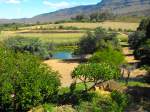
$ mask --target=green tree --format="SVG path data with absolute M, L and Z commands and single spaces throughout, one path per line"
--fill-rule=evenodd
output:
M 96 63 L 100 63 L 104 62 L 113 64 L 117 66 L 119 66 L 125 62 L 124 59 L 124 55 L 119 51 L 112 49 L 104 49 L 106 50 L 99 51 L 93 54 L 93 55 L 89 60 L 89 62 Z
M 150 21 L 150 18 L 145 18 L 143 19 L 142 19 L 138 28 L 136 29 L 139 31 L 146 31 L 148 25 Z
M 78 55 L 79 54 L 88 54 L 93 53 L 96 49 L 96 41 L 94 36 L 93 33 L 89 32 L 87 32 L 87 35 L 85 37 L 81 38 L 80 42 L 78 44 L 79 49 L 76 49 L 79 51 L 76 51 Z
M 49 48 L 48 50 L 48 46 L 47 46 L 38 39 L 37 38 L 33 38 L 17 37 L 11 37 L 13 38 L 9 38 L 4 41 L 5 46 L 15 51 L 16 52 L 28 52 L 39 57 L 43 59 L 49 59 L 51 56 L 50 52 L 48 51 L 52 49 Z
M 45 65 L 40 62 L 37 58 L 33 56 L 28 54 L 16 53 L 13 52 L 1 47 L 0 50 L 0 77 L 0 101 L 1 105 L 0 109 L 5 112 L 6 111 L 26 111 L 33 107 L 43 103 L 51 99 L 52 95 L 57 93 L 60 82 L 58 75 L 58 73 L 53 71 Z
M 93 53 L 98 50 L 102 50 L 106 48 L 109 48 L 109 46 L 113 46 L 111 47 L 118 50 L 120 50 L 120 47 L 119 42 L 116 37 L 116 34 L 110 34 L 107 32 L 106 31 L 106 30 L 100 27 L 97 28 L 93 31 L 95 32 L 87 32 L 87 34 L 82 38 L 81 39 L 78 44 L 78 48 L 76 52 L 79 54 L 89 54 Z
M 135 32 L 129 35 L 129 40 L 128 41 L 131 47 L 131 48 L 136 49 L 145 41 L 146 34 L 145 36 L 145 31 L 135 31 Z
M 76 67 L 72 73 L 72 77 L 75 78 L 79 79 L 83 82 L 85 86 L 85 88 L 86 92 L 89 88 L 87 88 L 87 82 L 92 82 L 95 84 L 91 87 L 94 87 L 96 84 L 101 83 L 108 80 L 113 79 L 117 79 L 120 75 L 120 71 L 117 67 L 107 63 L 88 63 L 84 64 L 80 64 L 77 68 Z

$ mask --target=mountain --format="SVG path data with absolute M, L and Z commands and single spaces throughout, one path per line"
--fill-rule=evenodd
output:
M 88 14 L 93 12 L 102 11 L 108 11 L 114 14 L 119 15 L 132 15 L 145 16 L 149 16 L 150 14 L 150 0 L 102 0 L 100 3 L 93 5 L 78 6 L 76 7 L 64 9 L 59 10 L 54 12 L 42 14 L 31 18 L 13 19 L 0 19 L 0 23 L 10 23 L 14 22 L 23 23 L 28 23 L 45 22 L 51 22 L 61 20 L 68 19 L 75 16 L 79 14 Z

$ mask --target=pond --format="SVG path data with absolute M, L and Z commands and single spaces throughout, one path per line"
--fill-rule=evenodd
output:
M 52 58 L 55 59 L 73 59 L 74 57 L 72 54 L 72 52 L 62 51 L 58 52 L 53 53 L 53 54 Z

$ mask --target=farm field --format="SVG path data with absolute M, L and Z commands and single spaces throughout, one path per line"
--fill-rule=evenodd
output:
M 77 42 L 80 38 L 84 36 L 87 29 L 93 29 L 97 27 L 102 27 L 106 29 L 110 29 L 119 30 L 117 29 L 126 30 L 132 30 L 132 31 L 136 30 L 139 24 L 140 23 L 135 23 L 117 22 L 111 22 L 105 21 L 107 22 L 95 23 L 83 23 L 79 22 L 73 23 L 67 23 L 53 24 L 41 25 L 37 25 L 30 27 L 20 27 L 18 30 L 14 31 L 1 31 L 0 38 L 1 41 L 8 38 L 17 36 L 33 38 L 38 38 L 44 42 L 65 43 L 70 43 Z M 79 29 L 74 30 L 68 29 L 64 29 L 67 28 L 68 27 L 74 27 Z M 60 30 L 59 27 L 62 26 L 65 28 Z M 119 38 L 121 38 L 123 37 L 121 33 Z
M 5 39 L 18 36 L 22 37 L 31 38 L 37 38 L 44 42 L 49 42 L 60 43 L 64 43 L 68 42 L 66 43 L 70 42 L 68 43 L 76 42 L 85 34 L 83 33 L 23 33 L 9 32 L 5 31 L 7 32 L 2 32 L 0 36 L 0 39 L 1 41 Z
M 86 23 L 79 22 L 71 23 L 65 23 L 55 24 L 39 25 L 34 26 L 30 27 L 25 27 L 20 29 L 33 29 L 46 28 L 55 29 L 61 27 L 59 26 L 68 27 L 74 27 L 82 29 L 93 29 L 97 27 L 102 27 L 106 29 L 110 29 L 109 28 L 117 30 L 120 29 L 126 30 L 124 29 L 129 30 L 136 30 L 139 24 L 140 23 L 135 23 L 119 22 L 113 22 L 105 21 L 107 22 L 103 22 L 89 23 L 84 22 Z

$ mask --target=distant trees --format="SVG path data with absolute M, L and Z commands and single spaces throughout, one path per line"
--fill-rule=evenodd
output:
M 18 30 L 19 28 L 20 27 L 31 26 L 31 24 L 27 24 L 15 23 L 11 23 L 7 24 L 0 24 L 0 30 Z
M 115 34 L 110 34 L 106 32 L 103 28 L 99 27 L 100 28 L 97 28 L 93 31 L 95 32 L 87 32 L 87 34 L 82 38 L 81 39 L 79 43 L 78 44 L 78 48 L 76 52 L 76 54 L 89 54 L 93 53 L 98 50 L 102 50 L 106 48 L 109 48 L 110 46 L 114 49 L 119 50 L 120 48 L 120 46 Z
M 1 46 L 0 49 L 0 99 L 0 111 L 5 112 L 13 111 L 15 112 L 20 111 L 22 112 L 27 111 L 33 107 L 43 103 L 50 100 L 51 99 L 53 95 L 57 93 L 60 82 L 58 75 L 58 73 L 53 71 L 45 65 L 40 62 L 37 58 L 29 54 L 15 53 Z
M 11 37 L 13 38 L 8 38 L 8 39 L 4 41 L 5 46 L 15 51 L 16 52 L 28 52 L 41 58 L 42 59 L 49 59 L 51 57 L 51 53 L 48 51 L 52 48 L 48 48 L 48 46 L 44 45 L 40 40 L 36 38 L 32 38 L 18 37 Z
M 88 21 L 93 22 L 97 22 L 106 20 L 114 18 L 114 15 L 112 13 L 106 12 L 93 12 L 95 13 L 87 14 L 88 15 L 82 14 L 76 15 L 75 17 L 71 18 L 74 22 L 75 21 L 81 22 L 82 20 L 82 22 L 86 21 L 84 22 Z

